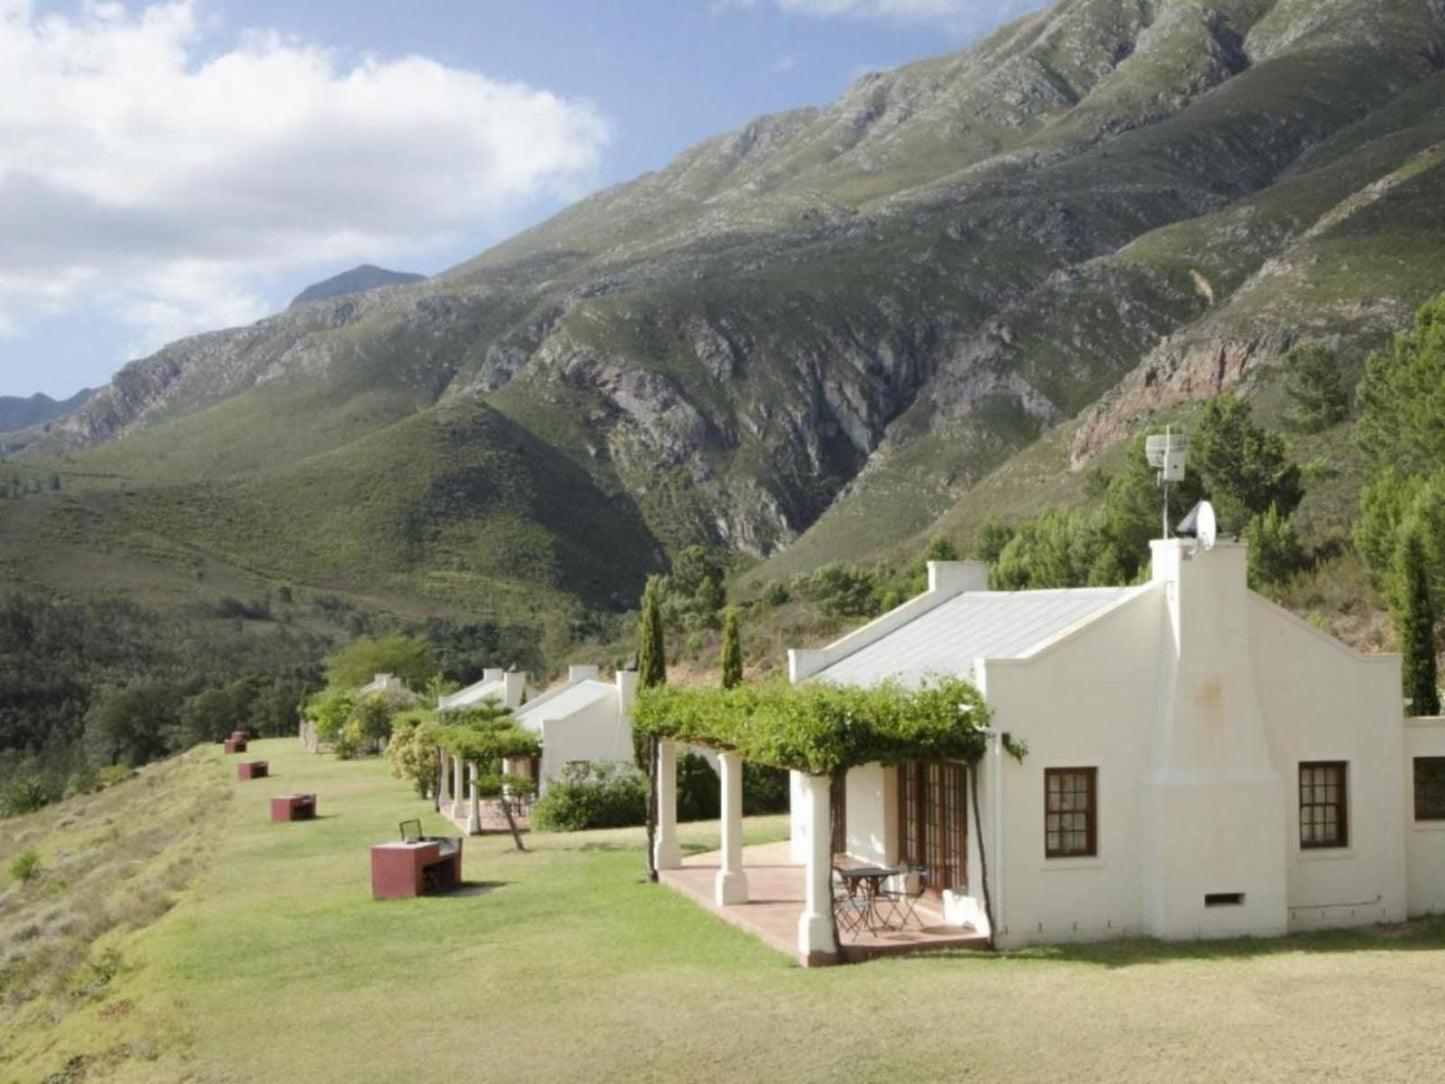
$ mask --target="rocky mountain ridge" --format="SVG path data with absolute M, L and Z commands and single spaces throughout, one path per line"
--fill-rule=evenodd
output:
M 411 471 L 412 494 L 397 493 L 387 512 L 411 577 L 499 575 L 466 541 L 496 495 L 476 478 L 461 488 L 482 503 L 438 512 L 425 495 L 447 472 L 439 462 L 413 463 L 409 433 L 483 411 L 517 454 L 584 488 L 651 540 L 614 557 L 627 584 L 679 546 L 696 540 L 785 561 L 859 556 L 924 528 L 1021 447 L 1084 412 L 1077 462 L 1130 430 L 1140 412 L 1229 383 L 1302 336 L 1325 337 L 1352 351 L 1381 340 L 1441 281 L 1445 168 L 1445 6 L 1433 0 L 1062 0 L 959 53 L 863 77 L 831 106 L 769 116 L 689 150 L 664 169 L 595 195 L 468 263 L 425 282 L 317 301 L 245 328 L 187 339 L 125 369 L 93 401 L 31 446 L 35 455 L 70 454 L 174 495 L 231 478 L 307 478 L 311 499 L 330 509 L 328 485 L 359 441 Z M 561 554 L 586 541 L 586 527 L 562 523 L 543 532 L 543 581 L 559 583 Z M 260 539 L 241 556 L 252 567 L 283 571 L 281 556 Z

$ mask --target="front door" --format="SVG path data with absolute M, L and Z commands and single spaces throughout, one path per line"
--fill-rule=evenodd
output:
M 961 893 L 967 891 L 967 766 L 956 761 L 911 761 L 898 765 L 899 816 L 898 821 L 898 851 L 900 864 L 927 867 L 927 889 L 936 896 L 946 889 Z

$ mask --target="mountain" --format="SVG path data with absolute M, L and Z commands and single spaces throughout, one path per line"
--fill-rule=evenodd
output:
M 316 301 L 246 327 L 185 339 L 125 368 L 88 403 L 26 449 L 36 466 L 60 465 L 62 496 L 0 507 L 0 569 L 45 583 L 59 557 L 72 585 L 80 567 L 121 567 L 148 584 L 203 563 L 259 582 L 296 581 L 392 607 L 538 615 L 622 607 L 679 546 L 701 541 L 767 560 L 759 575 L 780 577 L 834 558 L 861 559 L 956 517 L 1015 463 L 1045 463 L 1030 446 L 1055 448 L 1048 470 L 1079 469 L 1149 413 L 1250 379 L 1299 338 L 1326 339 L 1351 360 L 1406 325 L 1416 304 L 1445 286 L 1445 3 L 1426 0 L 1062 0 L 957 53 L 862 77 L 833 105 L 767 116 L 686 151 L 664 169 L 594 195 L 469 262 L 424 282 Z
M 84 405 L 94 393 L 94 389 L 85 388 L 66 399 L 57 401 L 40 392 L 29 397 L 0 396 L 0 432 L 15 431 L 42 424 L 69 413 Z
M 345 295 L 365 292 L 387 286 L 413 283 L 425 281 L 426 276 L 414 273 L 390 271 L 367 263 L 307 287 L 294 298 L 288 307 L 293 308 L 307 303 Z

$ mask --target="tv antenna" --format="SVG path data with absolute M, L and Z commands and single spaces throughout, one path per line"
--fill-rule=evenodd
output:
M 1165 434 L 1149 435 L 1146 440 L 1146 455 L 1149 465 L 1155 467 L 1158 482 L 1163 492 L 1163 538 L 1170 538 L 1169 513 L 1170 484 L 1182 482 L 1185 476 L 1188 441 L 1186 434 L 1174 434 L 1171 427 L 1166 427 Z

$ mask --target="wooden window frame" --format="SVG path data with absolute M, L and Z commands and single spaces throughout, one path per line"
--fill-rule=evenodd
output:
M 1298 836 L 1300 849 L 1306 851 L 1347 849 L 1350 845 L 1349 790 L 1349 762 L 1342 760 L 1299 762 L 1297 789 L 1299 824 Z M 1306 801 L 1305 772 L 1331 770 L 1338 772 L 1337 788 L 1339 793 L 1336 802 Z M 1306 809 L 1336 809 L 1337 838 L 1332 840 L 1305 840 Z M 1315 787 L 1322 785 L 1316 782 L 1308 785 Z
M 1096 858 L 1098 854 L 1098 770 L 1096 766 L 1045 768 L 1043 777 L 1044 847 L 1046 859 Z M 1067 811 L 1050 809 L 1050 780 L 1056 777 L 1081 775 L 1086 779 L 1085 793 L 1087 797 L 1087 808 L 1083 810 L 1071 810 Z M 1065 811 L 1077 815 L 1081 813 L 1086 817 L 1086 849 L 1065 849 L 1062 845 L 1062 825 L 1056 833 L 1060 838 L 1060 846 L 1051 847 L 1049 843 L 1049 818 L 1054 815 L 1062 815 Z
M 1412 792 L 1414 821 L 1419 822 L 1438 822 L 1445 821 L 1445 756 L 1417 756 L 1412 759 Z M 1424 781 L 1427 787 L 1433 782 L 1435 787 L 1441 791 L 1439 803 L 1432 812 L 1427 806 L 1422 810 L 1422 786 L 1421 771 L 1422 765 L 1432 765 L 1442 773 L 1442 778 L 1436 781 Z

